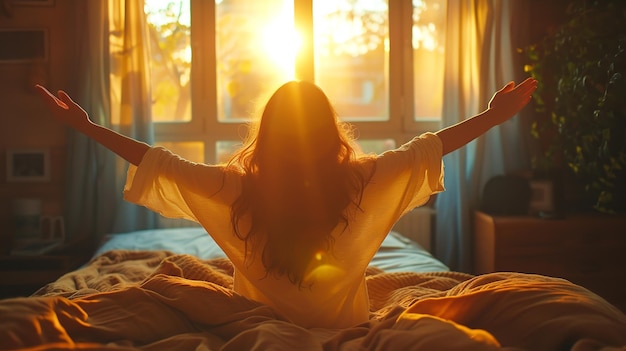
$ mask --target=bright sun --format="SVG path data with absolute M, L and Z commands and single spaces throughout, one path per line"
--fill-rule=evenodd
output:
M 298 51 L 301 45 L 301 38 L 295 28 L 293 21 L 293 10 L 289 11 L 283 11 L 272 20 L 268 21 L 263 30 L 261 35 L 264 52 L 268 59 L 273 62 L 283 75 L 285 80 L 289 80 L 295 78 L 295 62 Z

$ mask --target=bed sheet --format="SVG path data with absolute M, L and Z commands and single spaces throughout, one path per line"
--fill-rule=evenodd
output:
M 111 250 L 167 250 L 179 254 L 189 254 L 202 259 L 223 258 L 225 254 L 202 227 L 183 227 L 181 228 L 173 228 L 149 230 L 143 230 L 131 232 L 106 235 L 102 243 L 96 251 L 95 256 Z M 428 272 L 449 271 L 448 267 L 423 248 L 416 242 L 392 230 L 386 237 L 370 264 L 387 272 Z
M 373 267 L 368 268 L 366 279 L 370 300 L 371 317 L 369 322 L 344 329 L 303 328 L 292 323 L 270 308 L 232 292 L 233 266 L 225 257 L 203 260 L 191 255 L 180 255 L 165 251 L 142 251 L 112 250 L 95 257 L 86 267 L 67 274 L 29 298 L 0 300 L 0 348 L 10 350 L 59 350 L 63 349 L 98 350 L 272 350 L 361 351 L 365 350 L 484 351 L 626 350 L 626 316 L 597 295 L 566 280 L 536 275 L 503 272 L 476 276 L 455 272 L 384 272 Z

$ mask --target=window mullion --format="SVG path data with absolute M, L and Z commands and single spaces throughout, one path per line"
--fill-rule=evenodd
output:
M 201 130 L 205 133 L 210 133 L 217 123 L 217 74 L 215 68 L 217 64 L 216 59 L 216 22 L 215 1 L 197 0 L 191 0 L 192 6 L 192 45 L 193 53 L 192 68 L 194 72 L 194 85 L 192 89 L 192 94 L 196 100 L 193 105 L 194 113 L 194 120 L 201 121 L 196 130 Z
M 411 115 L 412 111 L 412 107 L 409 99 L 407 99 L 407 89 L 412 83 L 410 78 L 412 73 L 411 65 L 407 65 L 407 60 L 406 56 L 407 48 L 407 40 L 410 46 L 410 37 L 406 31 L 405 20 L 407 16 L 407 3 L 410 9 L 411 0 L 402 0 L 400 1 L 389 1 L 389 80 L 389 120 L 393 131 L 393 137 L 399 145 L 404 142 L 405 122 L 406 117 Z
M 295 73 L 297 79 L 314 82 L 315 78 L 314 53 L 313 8 L 313 0 L 294 0 L 294 21 L 296 29 L 300 36 L 301 43 L 296 59 Z

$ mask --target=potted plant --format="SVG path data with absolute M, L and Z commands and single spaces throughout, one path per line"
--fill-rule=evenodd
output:
M 626 211 L 626 2 L 619 0 L 573 0 L 569 4 L 565 21 L 558 29 L 544 37 L 542 41 L 525 49 L 528 62 L 524 69 L 540 82 L 534 97 L 536 112 L 532 128 L 533 135 L 541 141 L 541 147 L 534 160 L 535 169 L 547 169 L 562 166 L 573 173 L 583 189 L 591 207 L 602 212 L 613 213 Z

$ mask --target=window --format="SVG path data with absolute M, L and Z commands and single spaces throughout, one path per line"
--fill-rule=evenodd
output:
M 152 120 L 157 123 L 178 122 L 191 122 L 191 70 L 192 52 L 190 39 L 191 35 L 191 22 L 190 9 L 188 1 L 148 1 L 144 4 L 149 28 L 151 57 L 150 63 L 152 90 Z
M 389 81 L 388 77 L 389 55 L 389 35 L 388 6 L 386 0 L 334 1 L 313 0 L 314 53 L 315 81 L 331 99 L 339 115 L 344 119 L 350 121 L 389 121 Z
M 415 121 L 439 121 L 442 106 L 444 62 L 446 7 L 445 1 L 437 0 L 413 0 L 412 46 L 413 50 L 413 83 L 414 89 L 413 100 Z
M 445 0 L 265 0 L 145 0 L 145 8 L 151 36 L 153 115 L 157 142 L 196 161 L 223 162 L 246 132 L 242 123 L 257 115 L 271 94 L 283 83 L 294 78 L 314 80 L 329 96 L 341 118 L 355 124 L 362 150 L 378 153 L 397 146 L 419 133 L 439 128 L 443 79 L 443 56 L 445 29 Z
M 264 102 L 263 98 L 267 97 L 284 82 L 295 78 L 295 57 L 298 47 L 298 37 L 295 31 L 293 15 L 293 2 L 286 0 L 266 0 L 262 1 L 246 0 L 223 0 L 216 2 L 216 35 L 218 120 L 224 122 L 240 122 L 249 119 Z

